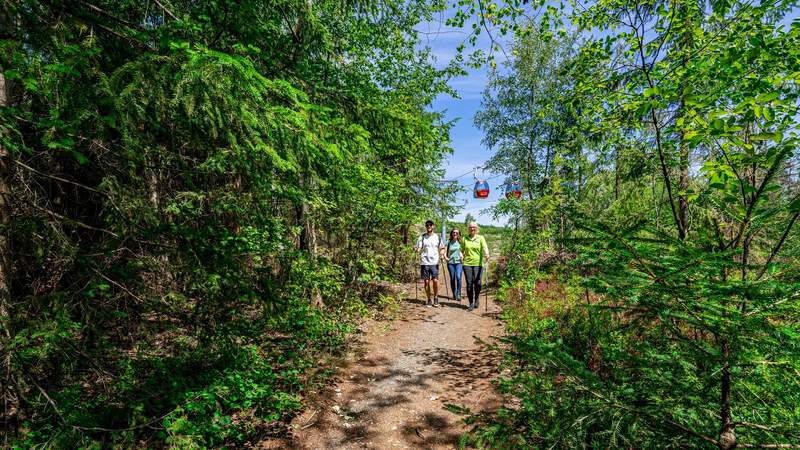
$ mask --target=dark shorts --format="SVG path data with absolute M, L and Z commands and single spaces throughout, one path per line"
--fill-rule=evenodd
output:
M 421 265 L 421 279 L 425 280 L 432 279 L 438 279 L 438 265 Z

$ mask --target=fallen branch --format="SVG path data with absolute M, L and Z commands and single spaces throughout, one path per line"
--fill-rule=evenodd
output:
M 154 0 L 157 5 L 166 13 L 172 18 L 175 20 L 179 20 L 175 15 L 158 0 Z
M 128 289 L 119 283 L 111 279 L 105 275 L 95 268 L 92 268 L 92 270 L 104 279 L 109 282 L 121 289 L 137 300 L 141 303 L 144 303 L 144 300 L 134 294 Z

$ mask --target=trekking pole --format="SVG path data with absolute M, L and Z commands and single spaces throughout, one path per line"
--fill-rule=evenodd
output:
M 440 258 L 440 261 L 443 273 L 445 279 L 446 291 L 449 299 L 450 297 L 448 281 L 448 273 L 450 272 L 446 272 L 446 268 L 443 261 Z
M 418 296 L 418 278 L 417 273 L 414 273 L 415 283 L 415 301 L 417 302 L 419 301 Z M 415 256 L 415 263 L 417 258 Z
M 458 284 L 459 283 L 460 284 L 459 293 L 459 297 L 458 299 L 460 305 L 462 300 L 461 297 L 461 288 L 463 288 L 466 284 L 466 282 L 464 278 L 463 269 L 463 259 L 461 263 L 462 272 L 459 276 Z
M 489 278 L 489 273 L 488 268 L 489 264 L 487 260 L 485 267 L 486 277 L 486 289 L 484 290 L 485 296 L 485 312 L 489 313 L 488 312 L 488 298 Z

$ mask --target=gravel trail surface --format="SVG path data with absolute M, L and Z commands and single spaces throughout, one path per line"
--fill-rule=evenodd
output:
M 295 419 L 292 447 L 306 449 L 441 449 L 457 447 L 460 435 L 468 429 L 460 416 L 447 410 L 444 405 L 455 404 L 477 411 L 498 407 L 500 399 L 490 382 L 498 373 L 499 360 L 478 340 L 489 341 L 503 331 L 497 316 L 499 311 L 489 292 L 489 309 L 485 309 L 485 296 L 481 294 L 481 304 L 478 310 L 469 312 L 464 304 L 446 298 L 438 309 L 424 306 L 424 294 L 419 293 L 422 301 L 414 299 L 414 284 L 404 286 L 405 298 L 401 303 L 401 318 L 392 322 L 370 322 L 366 327 L 361 348 L 340 371 L 333 386 L 315 404 Z

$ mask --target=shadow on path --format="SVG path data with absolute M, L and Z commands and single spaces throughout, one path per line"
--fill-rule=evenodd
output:
M 406 317 L 395 322 L 395 328 L 384 335 L 367 330 L 364 337 L 365 349 L 340 371 L 337 384 L 327 391 L 313 411 L 295 420 L 295 437 L 290 446 L 297 448 L 342 449 L 425 448 L 436 449 L 457 447 L 461 434 L 467 429 L 461 417 L 447 410 L 446 404 L 460 405 L 475 411 L 496 407 L 500 401 L 491 383 L 498 370 L 500 357 L 476 342 L 475 336 L 486 339 L 500 330 L 499 323 L 483 313 L 483 304 L 480 311 L 468 312 L 466 304 L 453 301 L 441 301 L 443 308 L 426 308 L 423 301 L 410 298 L 401 303 Z M 490 313 L 495 310 L 490 303 Z

